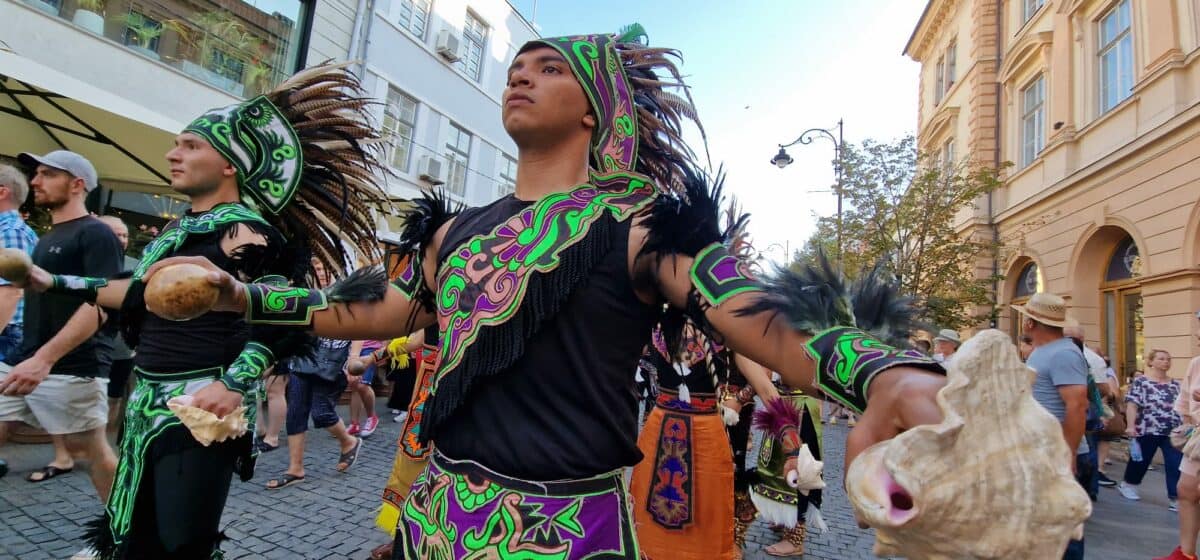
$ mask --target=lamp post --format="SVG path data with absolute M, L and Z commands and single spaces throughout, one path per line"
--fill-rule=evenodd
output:
M 843 247 L 842 232 L 843 182 L 843 163 L 842 158 L 843 136 L 843 122 L 840 118 L 836 125 L 836 136 L 831 129 L 814 128 L 803 131 L 796 140 L 786 144 L 779 144 L 779 151 L 769 162 L 781 169 L 792 163 L 794 159 L 786 152 L 786 148 L 799 144 L 808 145 L 816 138 L 823 137 L 829 140 L 834 144 L 835 154 L 836 191 L 837 199 L 836 240 L 837 252 L 836 257 L 837 261 L 841 261 Z

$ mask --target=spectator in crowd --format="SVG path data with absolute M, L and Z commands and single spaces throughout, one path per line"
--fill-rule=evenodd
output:
M 1177 486 L 1179 521 L 1179 546 L 1166 556 L 1156 558 L 1153 560 L 1196 560 L 1197 537 L 1200 532 L 1200 470 L 1200 462 L 1182 456 L 1179 468 L 1180 474 Z M 1179 395 L 1173 406 L 1174 411 L 1181 416 L 1184 421 L 1193 425 L 1200 424 L 1200 356 L 1191 360 Z M 1200 326 L 1194 332 L 1195 339 L 1200 343 Z M 1196 318 L 1200 321 L 1200 312 L 1196 312 Z
M 20 421 L 42 428 L 51 435 L 62 435 L 70 455 L 90 462 L 92 483 L 102 501 L 107 501 L 117 460 L 105 436 L 108 406 L 103 380 L 108 376 L 111 363 L 112 333 L 102 328 L 107 318 L 101 309 L 74 296 L 26 291 L 23 338 L 17 350 L 4 358 L 10 369 L 0 381 L 0 444 L 7 440 L 8 424 Z M 106 278 L 116 275 L 121 267 L 120 243 L 105 224 L 89 214 L 83 200 L 97 185 L 97 173 L 90 162 L 76 153 L 60 150 L 39 157 L 24 152 L 19 158 L 22 163 L 37 168 L 32 184 L 36 204 L 49 209 L 53 225 L 34 247 L 33 263 L 53 274 Z M 54 476 L 49 467 L 42 469 L 46 479 Z
M 934 353 L 933 358 L 940 363 L 947 364 L 962 343 L 957 331 L 950 329 L 942 329 L 938 333 L 932 340 Z
M 107 385 L 107 392 L 109 408 L 108 421 L 108 432 L 117 432 L 124 420 L 125 400 L 131 390 L 134 352 L 125 343 L 121 335 L 113 336 L 112 364 Z M 108 226 L 119 242 L 123 253 L 128 249 L 129 237 L 128 227 L 119 217 L 107 215 L 98 218 Z M 132 271 L 138 264 L 137 259 L 124 255 L 122 271 L 127 272 Z
M 1124 416 L 1120 384 L 1115 371 L 1108 356 L 1103 353 L 1099 348 L 1093 348 L 1105 363 L 1105 368 L 1103 385 L 1107 385 L 1107 391 L 1104 396 L 1104 405 L 1115 414 L 1105 422 L 1106 429 L 1111 429 L 1108 423 L 1119 419 L 1123 422 Z M 1123 435 L 1107 435 L 1101 434 L 1097 436 L 1098 474 L 1098 482 L 1100 486 L 1109 487 L 1115 487 L 1117 482 L 1106 475 L 1106 466 L 1112 464 L 1109 455 L 1113 442 L 1122 440 Z M 1119 423 L 1116 427 L 1121 432 Z
M 288 437 L 289 467 L 279 478 L 268 481 L 267 490 L 280 489 L 303 481 L 305 477 L 304 457 L 305 441 L 310 415 L 315 429 L 325 429 L 339 441 L 340 455 L 336 468 L 340 472 L 346 472 L 357 461 L 363 439 L 349 434 L 336 409 L 337 400 L 348 385 L 347 366 L 351 341 L 321 338 L 316 341 L 315 353 L 311 356 L 300 356 L 288 360 L 278 366 L 286 369 L 289 375 L 286 394 L 287 403 L 286 430 Z M 313 266 L 320 286 L 324 287 L 330 280 L 321 263 L 314 259 Z
M 375 394 L 372 385 L 378 367 L 370 360 L 364 360 L 366 368 L 362 376 L 352 376 L 349 380 L 349 389 L 351 393 L 350 410 L 351 423 L 348 431 L 352 435 L 358 435 L 364 438 L 368 437 L 374 433 L 378 426 L 379 420 L 375 410 Z M 370 355 L 377 350 L 383 347 L 383 342 L 370 340 L 352 344 L 350 352 L 351 356 L 358 358 Z
M 1181 388 L 1179 381 L 1170 378 L 1167 373 L 1171 365 L 1171 355 L 1164 350 L 1153 349 L 1146 353 L 1146 374 L 1133 380 L 1125 397 L 1126 407 L 1127 435 L 1133 439 L 1130 445 L 1140 447 L 1142 459 L 1138 461 L 1132 460 L 1127 464 L 1123 480 L 1117 487 L 1122 496 L 1130 500 L 1140 500 L 1138 488 L 1157 451 L 1161 449 L 1164 461 L 1169 508 L 1173 511 L 1177 510 L 1177 486 L 1180 476 L 1182 453 L 1171 445 L 1169 435 L 1172 429 L 1181 424 L 1181 417 L 1174 407 Z
M 926 356 L 930 356 L 932 351 L 932 347 L 930 341 L 922 338 L 920 339 L 916 339 L 913 343 L 914 348 L 922 354 Z
M 1086 361 L 1073 340 L 1064 336 L 1063 328 L 1075 323 L 1067 318 L 1067 308 L 1064 299 L 1054 294 L 1039 292 L 1033 295 L 1026 304 L 1011 306 L 1022 315 L 1022 330 L 1030 336 L 1034 349 L 1025 363 L 1036 372 L 1032 393 L 1035 400 L 1062 422 L 1063 435 L 1072 456 L 1062 458 L 1069 461 L 1074 472 L 1088 468 L 1088 446 L 1084 436 L 1089 404 L 1087 388 L 1088 372 Z M 1080 560 L 1084 558 L 1084 540 L 1068 543 L 1064 560 Z
M 284 425 L 288 409 L 286 395 L 286 391 L 289 375 L 278 374 L 266 374 L 264 382 L 266 394 L 266 414 L 259 414 L 257 418 L 259 435 L 256 444 L 260 452 L 268 452 L 276 450 L 279 446 L 279 434 Z
M 1018 350 L 1020 357 L 1023 362 L 1026 361 L 1033 350 L 1033 342 L 1031 337 L 1027 334 L 1023 334 L 1018 339 Z
M 0 240 L 4 248 L 21 250 L 31 255 L 37 242 L 37 236 L 25 222 L 18 209 L 24 202 L 28 194 L 29 188 L 25 175 L 14 167 L 7 165 L 0 165 Z M 0 334 L 0 360 L 15 352 L 22 339 L 23 315 L 24 304 L 22 290 L 6 281 L 0 279 L 0 322 L 4 327 Z M 64 445 L 60 444 L 55 447 L 56 455 L 50 466 L 63 465 L 69 470 L 73 462 Z M 0 477 L 7 473 L 7 465 L 0 459 Z

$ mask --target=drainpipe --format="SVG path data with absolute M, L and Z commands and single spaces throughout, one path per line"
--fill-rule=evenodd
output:
M 372 19 L 370 14 L 373 10 L 373 0 L 358 0 L 355 19 L 350 42 L 350 49 L 348 53 L 348 61 L 358 61 L 357 67 L 359 78 L 362 79 L 365 75 L 365 61 L 361 59 L 365 53 L 367 40 Z
M 1003 88 L 997 76 L 995 87 L 996 108 L 995 112 L 994 135 L 998 144 L 994 150 L 993 164 L 995 169 L 1000 169 L 1002 136 L 1001 131 L 1002 122 L 1001 113 L 1003 105 L 1002 98 Z M 991 327 L 995 329 L 998 325 L 998 319 L 1000 292 L 1002 284 L 999 277 L 999 264 L 998 254 L 993 254 L 992 260 L 993 288 L 993 309 Z M 996 71 L 1000 68 L 1003 57 L 1003 0 L 997 0 L 996 7 Z M 987 217 L 994 247 L 999 247 L 999 237 L 998 228 L 995 222 L 993 202 L 994 192 L 989 191 L 987 197 Z

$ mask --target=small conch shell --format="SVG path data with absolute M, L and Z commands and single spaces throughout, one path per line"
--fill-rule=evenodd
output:
M 859 519 L 876 529 L 875 555 L 936 560 L 1060 558 L 1070 538 L 1078 538 L 1092 507 L 1088 496 L 1074 478 L 1067 458 L 1074 458 L 1063 437 L 1060 422 L 1031 397 L 1033 371 L 1022 364 L 1009 337 L 998 330 L 986 330 L 964 343 L 948 370 L 948 383 L 936 397 L 944 418 L 940 424 L 919 426 L 867 449 L 850 465 L 847 475 L 847 492 Z
M 193 397 L 188 394 L 170 399 L 167 403 L 168 408 L 175 414 L 190 431 L 195 439 L 203 445 L 208 446 L 214 442 L 221 442 L 228 439 L 240 437 L 246 433 L 248 425 L 245 415 L 246 407 L 239 407 L 226 416 L 219 418 L 211 412 L 191 405 Z
M 799 490 L 801 494 L 806 495 L 812 490 L 823 489 L 826 485 L 822 478 L 823 462 L 816 460 L 807 444 L 803 444 L 798 452 L 798 456 L 795 460 L 796 468 L 787 472 L 787 481 L 788 485 Z
M 24 251 L 13 248 L 0 249 L 0 278 L 13 283 L 24 283 L 29 276 L 32 269 L 32 262 L 30 256 Z

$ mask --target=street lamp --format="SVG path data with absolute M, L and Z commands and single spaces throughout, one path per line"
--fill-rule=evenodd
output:
M 798 144 L 808 145 L 816 138 L 823 137 L 833 142 L 835 151 L 835 161 L 837 205 L 836 235 L 837 251 L 836 260 L 841 261 L 843 244 L 842 240 L 843 174 L 842 149 L 843 145 L 843 122 L 840 118 L 836 126 L 837 136 L 829 129 L 813 128 L 805 131 L 795 140 L 786 144 L 779 144 L 779 151 L 769 162 L 781 169 L 792 163 L 794 159 L 786 152 L 786 148 Z

